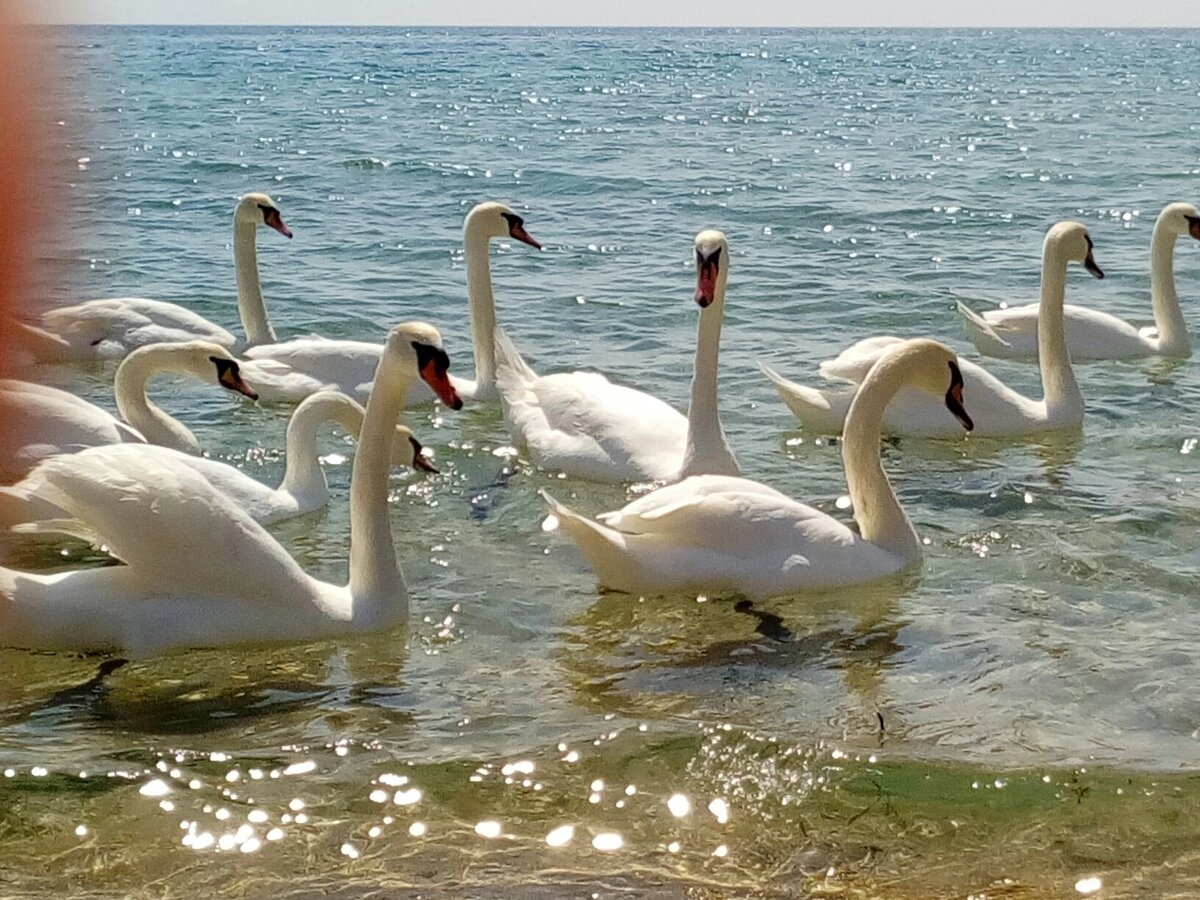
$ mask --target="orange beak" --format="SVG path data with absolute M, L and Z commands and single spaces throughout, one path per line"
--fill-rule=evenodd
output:
M 267 225 L 280 233 L 290 239 L 294 236 L 288 227 L 284 222 L 281 215 L 278 210 L 271 209 L 264 212 L 264 221 Z
M 439 367 L 436 360 L 429 360 L 420 370 L 421 377 L 435 393 L 443 404 L 454 410 L 462 409 L 463 401 L 450 381 L 446 370 Z
M 523 225 L 515 224 L 510 226 L 510 236 L 539 250 L 542 250 L 542 245 L 527 232 Z
M 708 307 L 714 301 L 717 272 L 717 265 L 709 261 L 700 261 L 697 273 L 697 285 L 694 300 L 703 309 Z

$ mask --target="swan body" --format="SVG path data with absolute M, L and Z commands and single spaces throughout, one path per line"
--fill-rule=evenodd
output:
M 695 241 L 698 275 L 695 299 L 702 308 L 688 417 L 649 394 L 610 382 L 602 374 L 580 371 L 539 376 L 527 365 L 502 329 L 496 329 L 497 382 L 514 438 L 527 447 L 536 465 L 599 482 L 672 481 L 695 474 L 739 474 L 739 468 L 721 426 L 717 406 L 718 355 L 728 268 L 728 245 L 724 234 L 712 230 L 699 233 Z
M 1111 314 L 1075 305 L 1065 305 L 1064 315 L 1068 349 L 1073 360 L 1134 358 L 1154 355 L 1181 358 L 1191 356 L 1191 343 L 1176 291 L 1173 268 L 1174 250 L 1177 238 L 1186 235 L 1200 241 L 1200 211 L 1190 203 L 1172 203 L 1165 207 L 1155 222 L 1151 243 L 1151 297 L 1155 326 L 1139 328 Z M 977 313 L 959 301 L 958 308 L 969 336 L 981 353 L 1001 358 L 1036 359 L 1038 354 L 1038 303 Z
M 542 492 L 552 511 L 588 560 L 600 585 L 633 593 L 656 594 L 691 591 L 729 591 L 757 598 L 869 581 L 920 563 L 922 545 L 882 469 L 880 445 L 882 411 L 901 386 L 935 395 L 968 430 L 972 422 L 963 407 L 963 384 L 954 353 L 939 342 L 914 339 L 893 346 L 881 356 L 862 385 L 847 415 L 843 453 L 847 481 L 860 531 L 856 532 L 838 521 L 767 486 L 745 478 L 713 475 L 694 476 L 647 494 L 618 511 L 589 520 Z
M 89 300 L 72 306 L 49 310 L 41 316 L 41 331 L 57 341 L 43 339 L 28 344 L 30 350 L 41 362 L 75 362 L 106 358 L 120 358 L 138 347 L 156 343 L 203 340 L 229 348 L 238 342 L 230 331 L 175 303 L 134 297 Z M 257 226 L 265 224 L 289 238 L 293 235 L 283 221 L 278 207 L 268 195 L 255 193 L 243 196 L 234 211 L 234 251 L 237 273 L 239 313 L 250 345 L 273 342 L 276 338 L 268 320 L 260 287 L 256 245 Z
M 6 425 L 0 432 L 0 478 L 9 481 L 23 476 L 39 461 L 53 455 L 73 452 L 87 447 L 123 443 L 153 443 L 188 452 L 198 452 L 198 443 L 188 428 L 153 404 L 146 396 L 147 381 L 156 373 L 170 371 L 195 377 L 254 398 L 254 391 L 241 379 L 237 362 L 224 347 L 199 340 L 185 343 L 149 345 L 132 352 L 118 367 L 113 386 L 121 419 L 103 409 L 64 390 L 36 383 L 13 380 L 0 381 L 0 418 Z
M 365 403 L 382 350 L 382 345 L 367 342 L 310 337 L 252 347 L 244 353 L 245 373 L 264 401 L 297 402 L 317 390 L 337 390 Z M 476 354 L 476 376 L 474 380 L 452 377 L 451 381 L 461 398 L 482 400 L 495 399 L 493 335 L 495 328 L 495 315 L 489 259 L 489 243 L 492 238 L 510 237 L 540 249 L 541 245 L 528 234 L 521 218 L 503 204 L 490 202 L 476 205 L 467 216 L 464 225 L 464 243 L 468 279 L 469 307 Z M 411 405 L 428 405 L 434 394 L 423 384 L 415 386 L 409 399 Z
M 359 341 L 310 337 L 249 348 L 243 355 L 243 371 L 248 381 L 253 384 L 263 401 L 295 403 L 318 391 L 337 391 L 348 395 L 361 403 L 365 403 L 383 350 L 383 345 Z M 425 398 L 431 398 L 432 394 L 424 393 Z
M 131 443 L 92 447 L 79 452 L 88 459 L 104 459 L 103 465 L 153 463 L 161 459 L 189 466 L 261 524 L 268 525 L 320 509 L 328 503 L 328 486 L 318 456 L 317 431 L 327 420 L 336 422 L 357 439 L 365 413 L 359 404 L 342 394 L 325 390 L 309 396 L 296 409 L 288 423 L 286 442 L 286 467 L 282 483 L 276 488 L 269 487 L 235 466 L 219 460 L 194 456 L 166 447 L 149 444 Z M 42 480 L 37 471 L 11 488 L 0 488 L 0 524 L 27 526 L 22 530 L 71 534 L 96 543 L 97 539 L 81 522 L 64 528 L 64 511 L 36 497 Z M 422 454 L 422 446 L 408 428 L 398 425 L 391 464 L 437 472 Z M 27 527 L 31 523 L 38 523 L 34 530 Z
M 1039 354 L 1044 392 L 1043 400 L 1034 400 L 1014 390 L 984 368 L 965 360 L 959 363 L 971 403 L 976 435 L 988 437 L 1018 436 L 1062 428 L 1079 427 L 1083 422 L 1084 400 L 1074 376 L 1064 334 L 1062 312 L 1068 261 L 1080 261 L 1096 278 L 1104 276 L 1092 257 L 1092 242 L 1083 224 L 1064 222 L 1051 227 L 1044 242 Z M 842 390 L 819 390 L 792 382 L 763 366 L 786 404 L 808 430 L 839 434 L 854 396 L 853 388 Z M 923 392 L 901 389 L 884 412 L 884 427 L 893 434 L 935 438 L 954 437 L 959 433 L 954 415 Z M 903 342 L 899 337 L 881 336 L 860 341 L 819 367 L 823 376 L 860 383 L 874 365 L 892 347 Z
M 388 511 L 388 468 L 396 426 L 408 387 L 420 372 L 438 388 L 448 405 L 462 406 L 445 376 L 446 359 L 437 330 L 421 323 L 406 323 L 391 330 L 369 400 L 352 472 L 349 583 L 337 586 L 311 577 L 248 513 L 188 464 L 166 456 L 154 461 L 63 455 L 40 464 L 38 495 L 91 529 L 124 565 L 44 574 L 0 568 L 0 645 L 33 649 L 118 651 L 142 657 L 179 648 L 313 639 L 385 628 L 404 622 L 408 611 L 407 589 L 396 558 Z

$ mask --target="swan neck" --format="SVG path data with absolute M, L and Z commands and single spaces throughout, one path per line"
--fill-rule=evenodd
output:
M 878 361 L 860 385 L 848 411 L 843 430 L 842 454 L 848 489 L 861 535 L 866 540 L 896 555 L 908 563 L 918 561 L 922 555 L 919 537 L 903 509 L 883 468 L 880 447 L 882 418 L 887 404 L 894 396 L 905 378 L 909 363 L 905 354 Z
M 1065 330 L 1064 309 L 1068 261 L 1052 246 L 1047 246 L 1044 252 L 1037 332 L 1040 367 L 1047 415 L 1077 408 L 1082 411 L 1083 399 L 1071 365 Z
M 276 337 L 268 317 L 261 289 L 256 243 L 257 239 L 257 226 L 253 223 L 235 220 L 234 235 L 234 257 L 237 281 L 238 311 L 246 336 L 247 344 L 252 345 L 276 343 Z
M 362 426 L 362 411 L 353 401 L 343 395 L 324 392 L 308 396 L 297 408 L 288 422 L 286 437 L 286 467 L 281 489 L 295 495 L 327 492 L 327 483 L 318 457 L 317 439 L 320 428 L 327 421 L 339 422 L 352 436 L 357 437 Z
M 1173 268 L 1174 251 L 1178 235 L 1167 224 L 1164 214 L 1159 217 L 1154 229 L 1151 242 L 1151 297 L 1154 321 L 1158 332 L 1160 351 L 1175 355 L 1184 356 L 1190 353 L 1190 339 L 1180 306 L 1175 283 Z
M 395 551 L 388 507 L 388 488 L 391 455 L 396 425 L 400 419 L 412 377 L 390 349 L 384 348 L 367 404 L 351 475 L 349 587 L 355 619 L 396 618 L 407 614 L 407 592 Z
M 198 452 L 198 443 L 189 429 L 149 400 L 147 393 L 147 383 L 152 376 L 163 371 L 187 371 L 175 365 L 167 349 L 144 347 L 131 352 L 119 365 L 114 380 L 114 395 L 119 414 L 124 421 L 138 430 L 149 443 L 170 447 L 188 452 Z
M 739 470 L 719 419 L 718 392 L 719 350 L 725 303 L 726 270 L 722 265 L 715 285 L 712 303 L 700 313 L 690 401 L 688 409 L 686 446 L 680 478 L 701 474 L 737 474 Z
M 464 231 L 464 250 L 466 259 L 470 322 L 472 331 L 477 391 L 481 388 L 486 391 L 495 387 L 495 358 L 494 335 L 496 327 L 496 320 L 489 252 L 489 234 L 481 228 L 475 227 L 469 222 Z

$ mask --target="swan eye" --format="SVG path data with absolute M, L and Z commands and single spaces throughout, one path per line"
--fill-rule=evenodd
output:
M 418 362 L 418 368 L 422 370 L 432 364 L 439 375 L 444 374 L 450 366 L 450 361 L 447 353 L 443 349 L 415 341 L 411 343 L 416 353 Z
M 241 378 L 238 363 L 234 360 L 217 357 L 209 357 L 216 367 L 218 383 L 223 387 L 241 394 L 253 400 L 258 400 L 258 395 Z

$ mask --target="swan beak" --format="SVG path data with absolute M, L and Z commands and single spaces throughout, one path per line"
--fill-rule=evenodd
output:
M 1200 217 L 1187 216 L 1188 226 L 1188 232 L 1192 238 L 1200 241 Z
M 972 419 L 965 409 L 963 398 L 963 381 L 960 369 L 956 362 L 950 362 L 951 374 L 951 384 L 945 396 L 945 403 L 950 412 L 954 415 L 968 432 L 973 430 L 974 424 Z
M 291 231 L 282 219 L 281 213 L 276 209 L 266 209 L 264 212 L 264 223 L 286 237 L 290 239 L 294 236 Z
M 694 297 L 696 303 L 703 309 L 707 308 L 714 300 L 717 277 L 719 266 L 718 257 L 714 255 L 707 258 L 697 258 L 697 285 Z
M 445 367 L 438 364 L 440 360 L 432 359 L 419 369 L 421 377 L 435 393 L 442 403 L 454 410 L 460 410 L 463 405 L 463 401 L 450 381 Z
M 1090 247 L 1084 261 L 1084 266 L 1092 275 L 1098 279 L 1102 279 L 1106 276 L 1095 261 Z
M 225 388 L 245 396 L 252 400 L 258 401 L 258 394 L 244 382 L 240 375 L 240 371 L 236 361 L 213 357 L 212 360 L 216 365 L 218 373 L 218 382 Z
M 414 454 L 412 462 L 413 468 L 419 471 L 434 474 L 441 474 L 438 470 L 423 453 L 423 445 L 414 437 L 407 438 L 413 447 Z
M 514 222 L 510 226 L 509 232 L 511 237 L 535 248 L 539 250 L 543 249 L 541 244 L 527 232 L 522 223 L 518 222 Z

